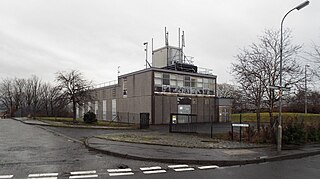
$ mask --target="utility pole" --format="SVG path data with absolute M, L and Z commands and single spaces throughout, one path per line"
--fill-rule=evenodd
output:
M 311 67 L 309 65 L 305 65 L 305 114 L 307 114 L 308 113 L 307 108 L 307 90 L 308 92 L 307 87 L 307 67 Z

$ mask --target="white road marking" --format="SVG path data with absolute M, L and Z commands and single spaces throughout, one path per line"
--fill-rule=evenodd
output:
M 82 178 L 96 178 L 99 176 L 97 175 L 77 175 L 75 176 L 70 176 L 69 179 Z
M 28 177 L 45 177 L 52 176 L 50 177 L 54 176 L 58 176 L 58 173 L 42 173 L 40 174 L 29 174 Z
M 13 175 L 0 175 L 0 179 L 8 179 L 13 177 Z
M 216 165 L 211 165 L 213 166 L 205 166 L 197 167 L 201 170 L 208 169 L 215 169 L 220 167 Z
M 159 166 L 155 166 L 153 167 L 143 167 L 139 169 L 143 171 L 150 170 L 157 170 L 162 168 Z
M 162 173 L 166 173 L 166 170 L 153 170 L 151 171 L 143 171 L 144 174 L 153 174 Z
M 125 168 L 127 169 L 107 169 L 107 170 L 109 173 L 114 172 L 130 172 L 133 170 L 129 168 Z
M 97 172 L 94 170 L 90 171 L 80 171 L 70 172 L 71 175 L 77 175 L 90 174 L 94 174 Z
M 57 179 L 57 177 L 37 177 L 35 178 L 27 178 L 30 179 Z
M 121 176 L 130 175 L 134 175 L 134 173 L 132 172 L 128 172 L 124 173 L 109 173 L 109 176 Z
M 188 167 L 188 165 L 184 165 L 186 164 L 182 165 L 170 165 L 167 167 L 172 168 L 179 168 Z
M 183 171 L 192 171 L 196 169 L 193 168 L 175 168 L 177 169 L 173 169 L 178 172 Z

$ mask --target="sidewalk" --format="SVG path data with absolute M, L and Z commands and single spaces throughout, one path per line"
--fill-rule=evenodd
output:
M 99 137 L 92 137 L 85 140 L 85 144 L 88 148 L 107 154 L 127 158 L 140 160 L 161 162 L 168 163 L 199 164 L 224 166 L 239 165 L 258 163 L 300 158 L 320 154 L 320 144 L 306 145 L 298 148 L 287 150 L 285 149 L 278 153 L 275 147 L 276 146 L 253 147 L 249 145 L 244 145 L 240 143 L 241 147 L 236 148 L 232 147 L 218 148 L 211 149 L 207 148 L 200 148 L 178 147 L 163 145 L 156 145 L 141 143 L 123 142 L 111 140 L 107 140 Z M 234 142 L 233 146 L 238 144 Z
M 22 122 L 26 124 L 33 125 L 49 126 L 50 126 L 50 124 L 37 120 L 30 119 L 26 117 L 22 117 L 18 118 L 12 118 L 12 119 Z
M 169 133 L 166 126 L 150 126 L 150 129 L 142 130 L 125 130 L 121 133 L 87 138 L 85 142 L 86 147 L 109 155 L 139 160 L 151 161 L 169 163 L 199 164 L 224 166 L 239 165 L 267 162 L 306 157 L 320 154 L 320 143 L 301 146 L 283 146 L 283 150 L 281 152 L 277 152 L 275 145 L 261 145 L 219 140 L 204 138 L 200 135 L 197 138 L 192 135 L 188 135 L 176 133 Z M 51 124 L 36 120 L 25 118 L 14 118 L 14 119 L 30 125 L 56 126 Z M 112 135 L 119 136 L 123 135 L 128 137 L 116 139 L 112 138 Z M 88 126 L 73 126 L 76 128 L 88 128 Z M 148 140 L 139 141 L 143 136 Z M 98 127 L 105 129 L 111 129 L 113 128 Z M 152 145 L 152 139 L 156 143 Z M 136 138 L 133 136 L 139 136 Z M 219 126 L 223 128 L 224 126 Z M 91 128 L 95 129 L 99 128 Z

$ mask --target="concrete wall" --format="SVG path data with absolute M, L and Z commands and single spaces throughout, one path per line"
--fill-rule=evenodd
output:
M 112 120 L 113 118 L 112 113 L 112 100 L 116 99 L 116 111 L 120 117 L 119 119 L 114 119 L 114 120 L 122 122 L 139 123 L 139 113 L 150 113 L 151 117 L 152 105 L 152 71 L 148 71 L 143 73 L 138 73 L 120 77 L 117 85 L 108 86 L 96 89 L 91 92 L 94 98 L 91 102 L 94 110 L 95 101 L 98 101 L 98 109 L 96 114 L 99 120 L 105 120 L 103 117 L 103 100 L 106 100 L 106 120 Z M 127 95 L 123 95 L 123 80 L 125 77 L 127 80 Z M 86 111 L 90 110 L 89 109 L 86 101 L 85 110 Z
M 168 124 L 170 121 L 170 114 L 173 113 L 177 113 L 178 111 L 177 96 L 156 95 L 155 98 L 155 124 Z M 211 120 L 217 121 L 216 116 L 215 103 L 215 99 L 213 98 L 197 97 L 191 97 L 191 113 L 197 115 L 197 122 L 211 122 Z
M 114 119 L 114 115 L 112 113 L 112 100 L 116 99 L 116 111 L 119 118 L 114 120 L 122 122 L 139 123 L 139 113 L 150 113 L 150 123 L 155 124 L 168 124 L 170 121 L 170 113 L 178 113 L 178 103 L 177 101 L 178 97 L 176 93 L 175 95 L 169 94 L 153 94 L 153 73 L 159 69 L 154 70 L 150 69 L 140 71 L 125 75 L 119 77 L 117 85 L 108 86 L 92 90 L 92 94 L 96 97 L 91 103 L 94 108 L 95 101 L 98 101 L 98 105 L 97 116 L 99 120 L 110 120 Z M 194 96 L 186 95 L 191 98 L 191 113 L 197 115 L 197 122 L 212 122 L 210 121 L 219 122 L 218 116 L 219 110 L 215 104 L 218 104 L 214 96 L 207 97 L 199 96 Z M 123 82 L 126 78 L 127 93 L 124 96 L 123 89 Z M 103 100 L 106 100 L 106 116 L 103 115 Z M 85 111 L 89 110 L 86 102 L 84 107 Z M 82 110 L 78 110 L 81 116 Z M 169 71 L 165 72 L 169 74 Z M 154 116 L 152 113 L 154 110 Z

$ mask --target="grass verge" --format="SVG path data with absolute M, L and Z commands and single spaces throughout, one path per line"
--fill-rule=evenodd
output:
M 77 118 L 75 122 L 74 123 L 73 118 L 57 117 L 38 117 L 35 119 L 39 120 L 51 123 L 51 124 L 55 123 L 57 124 L 72 125 L 90 126 L 94 126 L 117 127 L 135 127 L 135 125 L 131 124 L 121 123 L 109 121 L 102 121 L 98 120 L 97 122 L 93 123 L 85 123 L 82 118 Z

